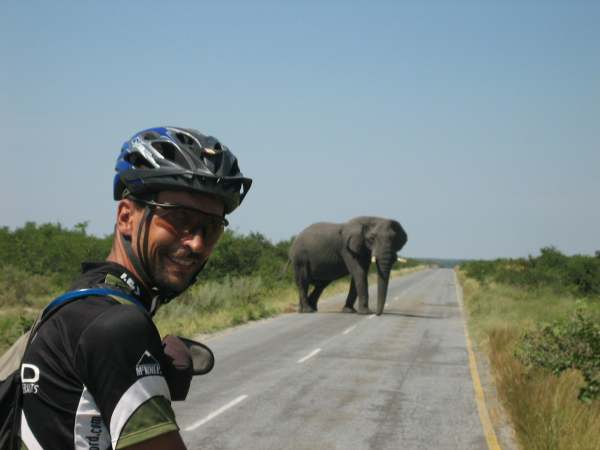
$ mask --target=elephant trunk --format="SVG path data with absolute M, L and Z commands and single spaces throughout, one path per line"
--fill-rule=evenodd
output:
M 390 274 L 392 266 L 395 261 L 395 254 L 386 255 L 380 257 L 376 257 L 378 277 L 377 307 L 376 314 L 381 315 L 383 311 L 386 299 Z

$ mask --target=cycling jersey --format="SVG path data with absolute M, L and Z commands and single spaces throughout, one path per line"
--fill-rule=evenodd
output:
M 47 449 L 75 449 L 102 450 L 123 448 L 178 429 L 170 402 L 169 388 L 164 377 L 165 357 L 160 337 L 151 317 L 152 297 L 128 271 L 116 263 L 104 262 L 84 265 L 84 273 L 74 285 L 74 289 L 102 286 L 117 288 L 141 301 L 140 307 L 115 297 L 87 297 L 65 305 L 42 325 L 25 353 L 22 366 L 23 408 L 20 439 L 27 450 Z

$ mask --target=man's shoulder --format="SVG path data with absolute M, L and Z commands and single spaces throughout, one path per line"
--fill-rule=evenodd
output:
M 117 333 L 121 335 L 135 334 L 145 329 L 155 330 L 156 327 L 149 313 L 143 309 L 133 304 L 126 301 L 121 301 L 117 298 L 107 296 L 105 297 L 90 297 L 74 302 L 73 308 L 71 314 L 77 315 L 82 313 L 87 315 L 90 320 L 85 333 L 93 332 L 100 333 Z
M 72 348 L 77 347 L 83 335 L 92 336 L 103 335 L 105 340 L 114 337 L 118 339 L 125 339 L 145 330 L 145 334 L 154 333 L 156 329 L 149 314 L 144 310 L 127 301 L 120 302 L 118 298 L 104 295 L 100 296 L 96 295 L 77 299 L 59 308 L 40 328 L 39 333 L 44 341 L 63 341 Z

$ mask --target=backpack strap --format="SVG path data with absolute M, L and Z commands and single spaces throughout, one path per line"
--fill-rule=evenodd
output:
M 50 316 L 50 315 L 61 307 L 73 301 L 84 297 L 93 296 L 109 296 L 115 298 L 115 300 L 129 302 L 146 311 L 145 306 L 137 299 L 117 289 L 105 288 L 86 288 L 67 292 L 56 298 L 44 309 L 41 315 L 37 327 Z

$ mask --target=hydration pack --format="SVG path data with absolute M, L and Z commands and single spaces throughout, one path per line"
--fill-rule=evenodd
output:
M 0 357 L 0 450 L 17 450 L 20 445 L 19 438 L 20 430 L 22 397 L 21 376 L 21 367 L 24 354 L 31 340 L 44 322 L 63 306 L 75 300 L 91 296 L 109 296 L 119 300 L 123 300 L 144 308 L 138 300 L 118 290 L 109 288 L 87 288 L 68 292 L 54 299 L 40 314 L 29 331 L 22 335 L 5 354 Z

